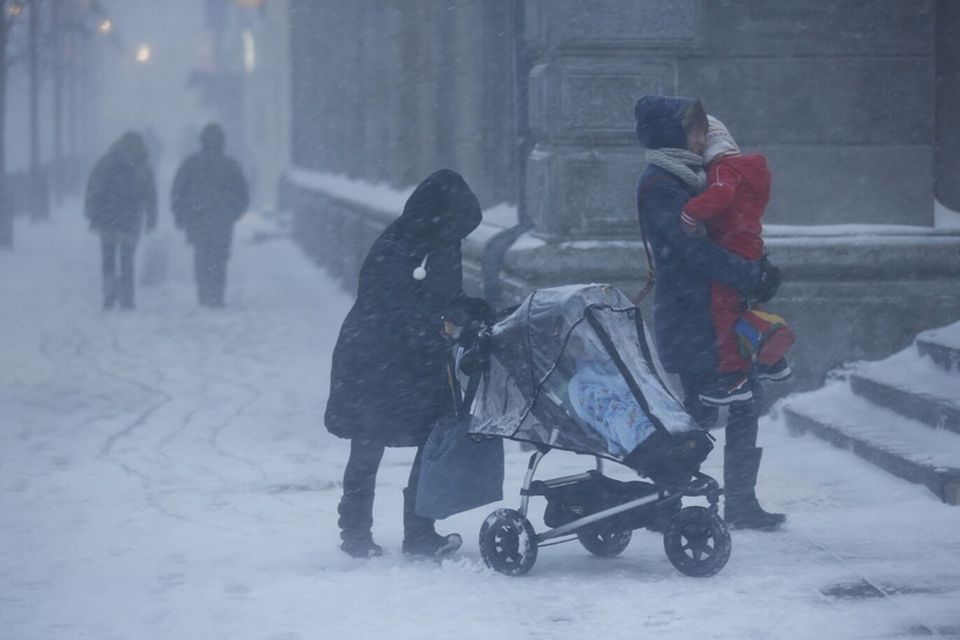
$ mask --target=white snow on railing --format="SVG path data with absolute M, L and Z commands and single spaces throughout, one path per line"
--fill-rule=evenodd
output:
M 416 185 L 401 189 L 397 189 L 385 183 L 374 183 L 337 174 L 326 173 L 297 167 L 287 171 L 286 178 L 291 184 L 314 191 L 370 209 L 398 217 L 413 191 Z M 484 243 L 501 230 L 513 227 L 517 224 L 517 209 L 515 205 L 501 203 L 483 210 L 483 225 L 472 233 L 468 241 L 478 241 Z
M 317 191 L 350 202 L 359 204 L 378 211 L 399 216 L 403 209 L 405 203 L 414 190 L 414 186 L 404 189 L 396 189 L 384 183 L 373 183 L 362 180 L 350 178 L 344 175 L 327 173 L 296 167 L 286 173 L 287 180 L 294 185 L 307 189 Z

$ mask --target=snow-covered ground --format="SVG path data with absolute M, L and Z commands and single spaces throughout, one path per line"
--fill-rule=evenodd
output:
M 475 537 L 490 506 L 443 521 L 439 528 L 465 534 L 462 557 L 441 563 L 409 560 L 401 555 L 401 492 L 413 451 L 389 450 L 379 480 L 375 535 L 387 554 L 371 561 L 352 560 L 339 551 L 335 512 L 347 444 L 325 433 L 322 421 L 332 346 L 351 299 L 305 259 L 286 238 L 257 233 L 263 223 L 243 221 L 231 265 L 227 309 L 217 313 L 196 308 L 189 259 L 180 238 L 163 229 L 140 250 L 145 278 L 154 284 L 140 287 L 135 313 L 100 311 L 97 246 L 76 209 L 61 211 L 49 225 L 18 223 L 16 250 L 0 254 L 0 638 L 7 640 L 97 639 L 300 640 L 335 638 L 825 638 L 960 637 L 960 509 L 943 505 L 925 488 L 905 483 L 813 438 L 793 438 L 775 418 L 763 421 L 761 443 L 766 449 L 759 490 L 766 506 L 790 513 L 789 526 L 780 533 L 733 532 L 733 558 L 719 575 L 706 579 L 685 578 L 668 563 L 658 536 L 640 531 L 621 558 L 597 560 L 575 543 L 545 548 L 529 577 L 508 579 L 482 567 Z M 514 506 L 527 455 L 508 447 L 505 506 Z M 545 473 L 582 470 L 591 460 L 556 452 L 545 460 Z M 714 452 L 705 469 L 719 475 L 720 451 Z M 534 525 L 539 527 L 542 505 L 534 504 Z

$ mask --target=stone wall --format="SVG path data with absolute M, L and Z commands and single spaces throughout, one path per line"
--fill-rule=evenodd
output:
M 792 224 L 862 223 L 932 225 L 934 160 L 934 53 L 935 9 L 933 1 L 759 0 L 605 0 L 586 4 L 578 0 L 528 0 L 525 36 L 534 64 L 530 77 L 530 119 L 536 147 L 528 162 L 528 206 L 541 238 L 598 237 L 637 232 L 632 192 L 628 187 L 643 168 L 643 157 L 634 137 L 633 104 L 641 93 L 692 95 L 702 99 L 708 111 L 724 120 L 744 150 L 766 154 L 774 176 L 773 197 L 766 216 L 769 223 Z
M 745 148 L 766 154 L 776 179 L 766 219 L 779 224 L 823 224 L 852 223 L 933 225 L 934 61 L 935 2 L 928 0 L 906 2 L 829 0 L 713 0 L 704 4 L 704 27 L 701 50 L 680 62 L 678 90 L 699 95 L 709 110 L 725 121 Z
M 938 0 L 936 18 L 936 56 L 935 65 L 936 87 L 936 153 L 935 157 L 936 177 L 936 195 L 938 200 L 951 210 L 960 211 L 960 36 L 960 3 L 953 0 Z
M 449 0 L 364 0 L 291 0 L 293 68 L 293 161 L 299 167 L 407 189 L 441 165 L 461 171 L 487 208 L 502 201 L 515 203 L 532 228 L 501 257 L 492 240 L 505 227 L 485 228 L 468 242 L 466 271 L 473 284 L 499 282 L 506 300 L 520 298 L 535 287 L 578 282 L 609 282 L 635 294 L 645 274 L 634 201 L 635 182 L 646 164 L 634 134 L 633 104 L 641 93 L 695 95 L 728 125 L 745 150 L 767 154 L 774 174 L 773 196 L 766 222 L 783 225 L 767 234 L 774 261 L 783 266 L 786 283 L 774 307 L 794 322 L 801 340 L 795 357 L 800 387 L 816 386 L 829 368 L 852 358 L 880 358 L 906 345 L 914 332 L 960 318 L 960 236 L 932 231 L 935 175 L 943 203 L 956 200 L 960 100 L 954 32 L 960 20 L 953 0 Z M 287 181 L 287 206 L 296 213 L 298 236 L 316 259 L 352 285 L 368 244 L 392 218 L 362 205 Z M 809 224 L 912 225 L 907 227 L 818 229 Z
M 461 172 L 485 206 L 517 201 L 517 153 L 514 3 L 477 0 L 363 0 L 292 0 L 293 165 L 406 189 L 441 167 Z

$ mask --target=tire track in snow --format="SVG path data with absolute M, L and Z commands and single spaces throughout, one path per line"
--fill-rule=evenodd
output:
M 110 434 L 103 442 L 99 448 L 100 455 L 109 460 L 129 476 L 136 479 L 144 490 L 145 500 L 150 507 L 171 518 L 186 522 L 196 523 L 196 521 L 167 509 L 157 501 L 151 478 L 146 474 L 136 469 L 111 454 L 118 440 L 132 433 L 149 419 L 155 412 L 171 401 L 170 395 L 159 389 L 135 379 L 125 377 L 106 370 L 95 360 L 88 359 L 91 370 L 102 376 L 109 377 L 122 383 L 135 386 L 155 395 L 160 396 L 160 400 L 140 413 L 135 419 L 128 423 L 121 429 Z M 51 345 L 57 340 L 46 333 L 41 342 L 39 350 L 43 357 L 57 365 L 64 365 L 66 361 L 54 355 Z M 73 351 L 75 359 L 80 359 L 86 350 L 87 342 L 86 335 L 78 330 L 80 336 Z M 95 424 L 98 418 L 90 418 L 81 424 Z
M 263 484 L 268 485 L 271 477 L 258 462 L 229 451 L 220 444 L 220 439 L 224 431 L 234 425 L 237 419 L 263 397 L 262 392 L 254 386 L 222 375 L 204 372 L 202 379 L 218 381 L 241 390 L 246 398 L 235 410 L 218 424 L 206 439 L 212 451 L 220 457 L 238 462 L 255 470 Z M 164 394 L 166 399 L 126 428 L 112 436 L 111 449 L 115 441 L 130 435 L 164 405 L 174 401 L 171 395 L 148 383 L 140 381 L 132 375 L 132 367 L 126 366 L 127 375 L 107 374 L 119 379 L 129 380 L 142 387 Z M 236 491 L 234 484 L 221 474 L 208 467 L 184 461 L 168 454 L 157 446 L 150 447 L 167 459 L 181 465 L 197 468 L 206 472 L 218 480 L 224 489 L 213 494 L 214 500 Z M 122 357 L 131 358 L 136 356 L 122 346 L 119 336 L 111 324 L 104 319 L 104 323 L 111 338 L 110 343 L 112 350 Z M 246 512 L 230 505 L 229 510 L 245 517 L 289 525 L 304 526 L 300 523 L 266 517 L 260 514 Z M 185 418 L 180 427 L 162 441 L 165 446 L 186 430 L 189 419 Z M 271 499 L 290 508 L 297 508 L 292 502 L 271 492 L 263 492 Z M 208 353 L 201 353 L 197 369 L 205 368 Z M 244 330 L 240 323 L 234 321 L 229 328 L 231 333 Z M 149 476 L 128 467 L 128 471 L 144 477 Z M 189 413 L 190 417 L 200 411 L 202 407 L 195 407 Z M 238 335 L 230 342 L 245 344 Z

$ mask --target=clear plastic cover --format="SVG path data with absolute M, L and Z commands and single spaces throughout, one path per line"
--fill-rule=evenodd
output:
M 696 429 L 694 422 L 664 384 L 653 362 L 640 312 L 621 291 L 606 285 L 582 285 L 536 290 L 516 310 L 493 327 L 489 368 L 483 378 L 473 408 L 472 433 L 498 436 L 621 460 L 659 428 L 674 434 Z

